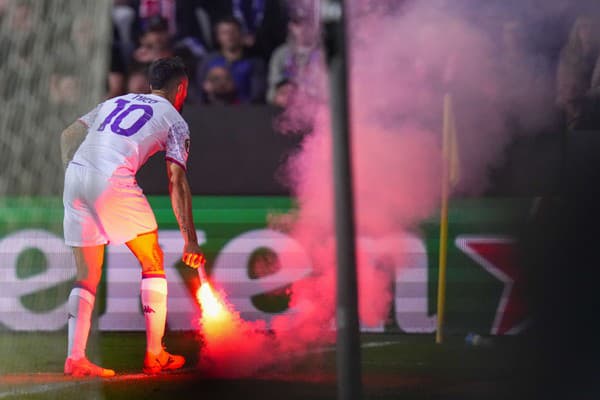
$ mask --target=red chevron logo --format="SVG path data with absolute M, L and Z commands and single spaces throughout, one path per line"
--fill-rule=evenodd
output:
M 514 239 L 498 236 L 481 236 L 459 235 L 455 241 L 457 247 L 494 277 L 504 283 L 504 287 L 497 308 L 491 331 L 494 335 L 514 334 L 518 333 L 524 329 L 528 323 L 522 276 L 517 260 Z

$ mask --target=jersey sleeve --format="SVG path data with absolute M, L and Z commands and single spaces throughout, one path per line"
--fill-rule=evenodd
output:
M 80 117 L 78 120 L 82 123 L 88 128 L 92 125 L 97 117 L 97 116 L 102 105 L 102 103 L 101 103 L 96 106 L 96 107 L 86 114 Z
M 171 125 L 169 129 L 167 138 L 165 159 L 177 164 L 186 170 L 186 166 L 189 152 L 190 142 L 190 137 L 188 125 L 182 120 Z

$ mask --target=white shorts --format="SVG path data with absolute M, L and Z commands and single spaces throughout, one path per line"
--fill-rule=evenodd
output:
M 136 183 L 134 178 L 108 177 L 82 166 L 70 163 L 66 171 L 63 199 L 64 207 L 64 219 L 63 223 L 65 243 L 70 246 L 82 247 L 106 244 L 122 244 L 142 234 L 157 230 L 157 225 L 154 214 L 142 190 Z

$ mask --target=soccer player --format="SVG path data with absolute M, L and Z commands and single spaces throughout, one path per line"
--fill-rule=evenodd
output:
M 107 100 L 69 126 L 61 135 L 61 151 L 66 167 L 64 195 L 64 233 L 66 245 L 72 246 L 77 268 L 77 279 L 68 299 L 68 354 L 63 368 L 66 375 L 111 377 L 115 372 L 90 363 L 85 353 L 97 285 L 100 279 L 105 245 L 125 243 L 138 260 L 142 268 L 141 297 L 145 319 L 147 343 L 143 371 L 149 374 L 181 368 L 185 362 L 184 357 L 167 353 L 162 345 L 166 319 L 167 291 L 162 251 L 158 243 L 156 220 L 147 200 L 135 179 L 136 173 L 151 155 L 164 149 L 173 210 L 179 225 L 184 241 L 182 260 L 192 268 L 203 268 L 204 256 L 198 244 L 192 213 L 191 192 L 185 173 L 190 141 L 188 125 L 179 114 L 187 94 L 188 80 L 184 65 L 179 58 L 165 58 L 153 62 L 149 69 L 149 82 L 152 90 L 150 95 L 128 94 Z

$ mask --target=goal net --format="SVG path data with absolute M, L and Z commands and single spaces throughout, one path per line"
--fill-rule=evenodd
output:
M 105 93 L 111 40 L 110 0 L 0 0 L 0 295 L 0 360 L 0 376 L 11 374 L 16 377 L 15 388 L 0 387 L 0 397 L 23 397 L 63 388 L 62 367 L 66 354 L 67 297 L 75 279 L 75 268 L 72 253 L 62 240 L 62 194 L 64 175 L 60 152 L 60 135 L 64 128 L 101 101 Z M 97 385 L 93 383 L 80 390 L 77 398 L 103 398 Z M 35 372 L 45 372 L 58 382 L 29 382 L 26 378 Z M 92 336 L 88 354 L 97 360 L 98 340 Z
M 2 0 L 0 4 L 0 102 L 3 111 L 0 120 L 0 171 L 0 196 L 20 196 L 61 195 L 64 175 L 61 162 L 59 140 L 61 131 L 76 118 L 90 109 L 100 101 L 105 91 L 110 40 L 110 7 L 113 2 L 106 0 Z

